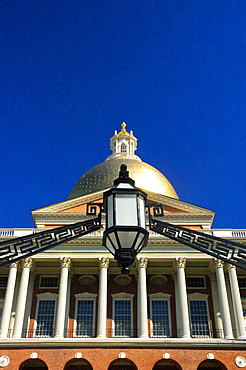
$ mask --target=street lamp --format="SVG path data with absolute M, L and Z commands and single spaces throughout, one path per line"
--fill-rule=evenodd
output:
M 119 177 L 115 180 L 112 188 L 108 191 L 104 193 L 104 209 L 106 213 L 106 228 L 103 235 L 103 244 L 115 258 L 121 270 L 122 274 L 129 274 L 130 268 L 134 261 L 136 256 L 147 244 L 149 233 L 146 229 L 145 213 L 146 203 L 146 194 L 134 186 L 135 181 L 129 177 L 129 173 L 125 164 L 122 164 L 120 168 Z
M 123 274 L 128 274 L 137 254 L 146 246 L 149 234 L 146 229 L 145 216 L 145 210 L 147 205 L 149 220 L 149 230 L 188 246 L 199 251 L 246 270 L 246 247 L 244 244 L 235 242 L 224 238 L 220 238 L 213 235 L 171 224 L 160 220 L 159 218 L 164 216 L 163 208 L 162 204 L 146 204 L 146 194 L 134 186 L 134 181 L 129 176 L 126 165 L 122 164 L 120 170 L 119 177 L 115 180 L 112 188 L 104 193 L 104 203 L 93 203 L 87 204 L 87 216 L 96 216 L 94 218 L 53 229 L 49 229 L 29 235 L 0 242 L 0 266 L 4 266 L 44 251 L 61 244 L 96 231 L 101 228 L 101 218 L 102 212 L 106 212 L 106 228 L 103 235 L 103 240 L 102 244 L 110 251 L 116 260 Z

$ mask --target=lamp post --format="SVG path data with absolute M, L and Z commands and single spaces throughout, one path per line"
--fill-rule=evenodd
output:
M 125 164 L 122 164 L 120 168 L 119 177 L 115 180 L 112 188 L 108 191 L 104 193 L 104 209 L 106 213 L 106 230 L 104 231 L 102 244 L 106 247 L 116 260 L 121 270 L 122 274 L 129 274 L 130 268 L 134 261 L 137 254 L 146 246 L 149 234 L 149 233 L 146 229 L 145 212 L 146 202 L 146 194 L 134 186 L 135 182 L 129 177 L 129 173 Z

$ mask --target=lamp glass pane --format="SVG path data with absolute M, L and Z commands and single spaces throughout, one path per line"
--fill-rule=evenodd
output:
M 115 254 L 115 250 L 118 249 L 118 244 L 116 243 L 116 239 L 114 233 L 110 233 L 109 235 L 108 233 L 109 237 L 107 235 L 106 240 L 106 246 L 109 251 L 114 255 Z M 111 239 L 111 241 L 109 240 Z M 112 243 L 110 242 L 112 241 Z M 111 244 L 113 243 L 113 245 Z M 112 246 L 114 245 L 114 247 Z M 110 236 L 110 239 L 109 238 Z
M 126 248 L 132 249 L 134 241 L 135 241 L 136 236 L 138 232 L 136 231 L 118 231 L 118 235 L 120 242 L 121 246 L 123 249 Z
M 134 186 L 130 185 L 132 184 L 126 183 L 120 183 L 115 187 L 117 188 L 121 188 L 124 189 L 122 188 L 134 189 Z
M 131 226 L 138 226 L 137 209 L 136 195 L 134 194 L 117 194 L 116 197 L 116 225 Z
M 139 207 L 140 215 L 139 213 L 140 219 L 140 226 L 144 228 L 146 227 L 145 216 L 145 201 L 143 197 L 141 196 L 139 196 Z
M 108 228 L 113 226 L 113 195 L 110 195 L 108 198 L 107 203 L 108 201 L 107 208 L 107 218 Z
M 138 237 L 137 243 L 136 244 L 134 248 L 134 250 L 138 251 L 138 250 L 142 248 L 142 242 L 145 236 L 145 234 L 140 233 Z

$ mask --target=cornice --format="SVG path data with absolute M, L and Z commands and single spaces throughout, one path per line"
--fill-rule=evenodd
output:
M 82 196 L 75 198 L 67 200 L 44 207 L 40 208 L 31 212 L 33 216 L 37 214 L 43 213 L 56 212 L 62 211 L 70 208 L 73 207 L 90 202 L 93 200 L 103 198 L 103 193 L 109 189 L 105 189 L 104 191 L 101 191 Z
M 210 338 L 212 339 L 202 339 L 166 338 L 123 338 L 67 338 L 63 339 L 49 338 L 23 338 L 19 339 L 5 339 L 0 341 L 1 348 L 6 349 L 41 348 L 46 348 L 52 346 L 52 348 L 74 348 L 77 346 L 84 348 L 92 347 L 99 348 L 123 348 L 162 348 L 178 349 L 181 348 L 188 349 L 192 348 L 220 350 L 224 349 L 231 350 L 246 350 L 246 341 L 244 340 L 233 339 L 231 340 Z

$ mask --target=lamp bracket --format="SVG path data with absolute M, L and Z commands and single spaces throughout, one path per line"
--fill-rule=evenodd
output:
M 246 270 L 246 245 L 232 241 L 222 238 L 216 237 L 212 235 L 197 231 L 185 228 L 155 219 L 150 215 L 149 218 L 149 224 L 150 230 L 195 249 L 199 251 L 207 254 L 240 268 Z
M 68 242 L 74 239 L 85 235 L 98 230 L 101 228 L 101 214 L 100 212 L 96 218 L 95 218 L 72 224 L 67 225 L 60 227 L 39 232 L 22 237 L 7 240 L 7 241 L 0 242 L 0 266 L 4 266 L 31 256 L 49 249 L 65 242 Z M 94 215 L 94 208 L 92 208 L 89 213 L 89 215 Z

